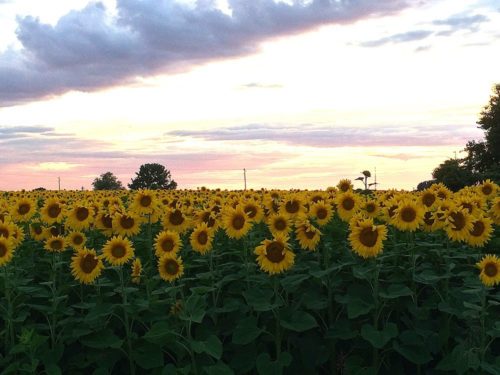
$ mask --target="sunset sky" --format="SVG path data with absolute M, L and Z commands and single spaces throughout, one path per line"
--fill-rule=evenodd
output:
M 243 189 L 243 168 L 247 169 L 248 187 L 325 189 L 343 178 L 355 179 L 364 170 L 376 171 L 379 188 L 414 188 L 422 180 L 430 179 L 433 168 L 448 158 L 461 157 L 466 141 L 483 137 L 475 122 L 483 106 L 487 104 L 493 84 L 500 83 L 500 4 L 499 0 L 275 0 L 126 0 L 91 2 L 84 0 L 0 0 L 0 191 L 39 188 L 57 189 L 60 176 L 62 189 L 90 189 L 94 178 L 110 170 L 126 185 L 143 163 L 161 163 L 167 167 L 180 188 L 211 187 Z

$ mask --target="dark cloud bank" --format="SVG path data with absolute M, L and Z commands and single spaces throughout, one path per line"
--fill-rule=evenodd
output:
M 0 55 L 0 107 L 75 90 L 89 91 L 134 81 L 139 77 L 160 73 L 187 69 L 192 65 L 216 59 L 245 55 L 257 51 L 260 42 L 273 37 L 298 33 L 327 24 L 354 22 L 364 18 L 391 14 L 411 5 L 414 0 L 314 0 L 310 1 L 296 0 L 291 4 L 272 0 L 228 0 L 231 14 L 227 14 L 216 8 L 211 0 L 198 0 L 195 6 L 184 5 L 172 0 L 117 0 L 117 10 L 112 17 L 101 3 L 91 3 L 83 9 L 69 12 L 54 25 L 44 24 L 38 19 L 30 16 L 18 18 L 17 36 L 22 46 L 21 50 L 8 49 Z

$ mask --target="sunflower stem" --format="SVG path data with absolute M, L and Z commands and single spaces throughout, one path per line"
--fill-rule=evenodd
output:
M 480 364 L 484 364 L 485 360 L 485 356 L 487 348 L 486 338 L 485 319 L 487 314 L 486 295 L 486 287 L 484 286 L 482 287 L 481 300 L 481 311 L 480 315 L 481 335 L 481 339 L 480 343 L 481 347 L 480 358 Z
M 129 319 L 127 308 L 128 303 L 127 300 L 127 295 L 125 291 L 124 284 L 123 266 L 120 266 L 120 271 L 118 272 L 120 279 L 121 289 L 122 301 L 122 305 L 124 317 L 124 322 L 127 344 L 127 355 L 129 362 L 130 374 L 135 375 L 135 365 L 132 356 L 132 350 L 131 339 Z
M 379 309 L 379 300 L 378 296 L 379 290 L 379 281 L 380 265 L 377 261 L 377 257 L 373 259 L 374 265 L 374 270 L 372 286 L 374 305 L 375 307 L 373 315 L 373 325 L 375 330 L 378 331 Z M 378 374 L 379 364 L 379 351 L 374 345 L 372 353 L 372 366 Z
M 51 337 L 51 347 L 54 348 L 56 343 L 57 334 L 56 336 L 57 317 L 57 268 L 58 258 L 56 252 L 52 252 L 52 283 L 51 287 L 52 295 L 52 300 L 51 323 L 51 327 L 50 331 Z

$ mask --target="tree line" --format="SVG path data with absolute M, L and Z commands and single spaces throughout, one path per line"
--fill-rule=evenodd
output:
M 148 163 L 140 166 L 139 170 L 134 178 L 131 179 L 131 183 L 128 184 L 128 188 L 132 190 L 145 189 L 153 189 L 151 190 L 164 189 L 171 190 L 176 189 L 177 183 L 172 178 L 170 171 L 163 165 L 156 163 Z M 119 190 L 124 189 L 124 186 L 112 172 L 108 171 L 95 178 L 92 184 L 94 190 Z

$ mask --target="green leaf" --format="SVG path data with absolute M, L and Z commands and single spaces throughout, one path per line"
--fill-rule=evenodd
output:
M 160 368 L 164 365 L 164 360 L 163 353 L 160 346 L 154 344 L 148 343 L 142 344 L 144 345 L 134 347 L 133 357 L 137 364 L 142 368 L 148 370 L 156 368 Z
M 280 282 L 284 289 L 289 293 L 296 291 L 297 289 L 303 281 L 309 279 L 309 275 L 303 274 L 299 274 L 295 275 L 290 275 L 283 278 Z
M 409 296 L 413 294 L 412 290 L 405 285 L 403 284 L 391 284 L 385 291 L 381 291 L 379 294 L 381 297 L 389 299 L 393 299 L 405 296 Z
M 197 294 L 193 294 L 189 296 L 182 310 L 179 315 L 180 320 L 190 321 L 198 323 L 202 322 L 205 315 L 207 306 L 206 303 L 206 296 L 202 296 Z
M 255 288 L 243 292 L 243 295 L 248 305 L 252 307 L 256 311 L 268 311 L 273 309 L 279 305 L 271 303 L 271 300 L 274 294 L 273 290 Z
M 204 367 L 204 371 L 209 375 L 233 375 L 234 371 L 228 366 L 224 363 L 220 361 L 215 364 L 215 365 Z
M 58 375 L 62 374 L 61 369 L 56 364 L 52 363 L 49 363 L 51 364 L 45 366 L 45 371 L 47 375 Z
M 317 327 L 317 323 L 314 317 L 310 314 L 306 312 L 300 310 L 296 311 L 290 311 L 290 309 L 283 309 L 280 315 L 280 325 L 283 327 L 293 331 L 300 332 L 306 331 L 312 328 Z
M 81 343 L 86 346 L 97 349 L 112 348 L 120 348 L 123 342 L 120 338 L 113 333 L 110 329 L 107 329 L 102 331 L 96 332 L 92 334 L 85 337 L 81 338 Z
M 351 323 L 348 319 L 343 319 L 335 322 L 333 326 L 329 328 L 325 335 L 325 339 L 336 339 L 349 340 L 354 338 L 358 336 L 359 332 L 351 327 Z
M 161 322 L 155 322 L 149 330 L 143 337 L 147 341 L 152 343 L 159 344 L 165 343 L 165 338 L 173 334 L 173 330 L 168 322 L 163 321 Z
M 427 363 L 433 359 L 428 349 L 426 344 L 421 337 L 417 335 L 414 331 L 408 330 L 401 333 L 398 338 L 400 340 L 393 340 L 393 348 L 411 362 L 417 364 L 423 364 Z
M 240 320 L 233 333 L 232 337 L 232 341 L 234 344 L 245 345 L 250 343 L 256 339 L 262 332 L 263 330 L 257 326 L 257 319 L 254 317 L 250 317 Z
M 256 364 L 257 370 L 259 375 L 278 375 L 283 373 L 283 369 L 289 366 L 292 360 L 292 356 L 287 352 L 282 352 L 278 361 L 272 361 L 268 353 L 262 353 L 258 356 L 256 360 Z
M 223 347 L 221 342 L 216 335 L 210 335 L 206 340 L 202 341 L 191 341 L 191 346 L 193 350 L 197 353 L 205 353 L 217 359 L 220 359 L 223 351 Z
M 376 348 L 380 349 L 386 345 L 389 340 L 397 336 L 398 330 L 396 324 L 392 323 L 388 323 L 382 330 L 376 330 L 374 326 L 369 324 L 363 324 L 361 331 L 361 335 L 364 339 L 368 341 Z

